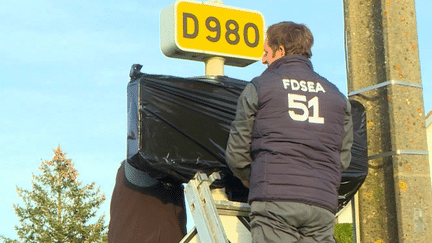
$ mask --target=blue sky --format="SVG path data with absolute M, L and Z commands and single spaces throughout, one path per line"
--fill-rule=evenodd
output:
M 83 1 L 61 0 L 2 0 L 0 4 L 0 101 L 0 182 L 1 186 L 0 201 L 0 235 L 16 238 L 14 226 L 20 223 L 11 205 L 22 202 L 14 191 L 16 186 L 27 189 L 31 189 L 31 173 L 37 174 L 41 160 L 52 160 L 52 150 L 59 144 L 72 160 L 80 174 L 79 179 L 86 184 L 94 181 L 108 198 L 99 211 L 109 217 L 109 203 L 117 169 L 126 155 L 126 87 L 129 80 L 128 74 L 132 64 L 139 63 L 143 65 L 142 71 L 148 73 L 192 77 L 204 75 L 204 63 L 165 57 L 160 50 L 159 39 L 159 14 L 162 9 L 174 3 L 170 0 L 148 1 L 129 0 L 123 1 L 105 0 Z M 278 0 L 256 1 L 224 0 L 225 5 L 261 11 L 267 25 L 287 20 L 306 24 L 314 34 L 315 42 L 312 60 L 315 70 L 333 82 L 346 94 L 346 83 L 342 1 L 324 1 L 314 0 L 294 1 Z M 432 4 L 431 0 L 416 0 L 420 56 L 425 106 L 426 113 L 432 109 L 432 36 L 430 27 Z M 225 76 L 248 80 L 260 74 L 266 68 L 258 62 L 245 68 L 225 66 Z

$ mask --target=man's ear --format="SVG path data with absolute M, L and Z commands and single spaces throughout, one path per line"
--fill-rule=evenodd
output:
M 285 57 L 285 50 L 284 46 L 280 45 L 282 46 L 278 46 L 280 47 L 277 49 L 278 53 L 280 50 L 282 58 L 284 55 Z

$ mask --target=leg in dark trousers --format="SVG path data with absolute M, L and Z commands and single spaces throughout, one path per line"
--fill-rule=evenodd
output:
M 186 214 L 183 190 L 183 186 L 179 185 L 170 187 L 165 187 L 161 182 L 151 187 L 137 187 L 126 180 L 124 170 L 124 163 L 117 172 L 116 182 L 111 201 L 110 212 L 110 221 L 108 235 L 108 242 L 113 243 L 176 243 L 180 241 L 186 233 Z

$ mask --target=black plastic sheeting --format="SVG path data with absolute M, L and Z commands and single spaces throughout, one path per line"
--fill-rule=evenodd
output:
M 144 74 L 140 72 L 141 66 L 137 64 L 132 66 L 128 88 L 128 160 L 134 167 L 148 172 L 151 176 L 167 183 L 186 183 L 199 171 L 209 174 L 217 171 L 221 173 L 222 179 L 216 186 L 225 187 L 230 200 L 246 202 L 248 191 L 238 179 L 234 177 L 226 164 L 224 155 L 231 123 L 235 116 L 237 100 L 240 94 L 248 82 L 223 76 L 212 78 L 184 78 L 169 76 Z M 367 153 L 366 120 L 364 107 L 358 101 L 351 101 L 354 125 L 354 144 L 352 150 L 352 160 L 349 168 L 343 172 L 341 185 L 339 191 L 339 209 L 343 208 L 352 198 L 367 176 Z

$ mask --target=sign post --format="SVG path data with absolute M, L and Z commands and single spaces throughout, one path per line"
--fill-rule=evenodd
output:
M 161 51 L 168 57 L 201 61 L 206 62 L 206 75 L 214 75 L 213 70 L 218 75 L 223 75 L 223 64 L 240 67 L 244 67 L 257 61 L 261 58 L 263 50 L 264 36 L 264 19 L 261 13 L 256 11 L 227 6 L 220 1 L 216 2 L 212 1 L 202 2 L 187 0 L 178 0 L 174 4 L 167 7 L 161 11 L 160 30 Z M 222 66 L 222 68 L 216 66 Z
M 208 76 L 213 76 L 224 75 L 224 68 L 225 58 L 221 57 L 211 57 L 205 60 L 205 75 Z

